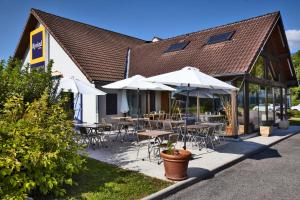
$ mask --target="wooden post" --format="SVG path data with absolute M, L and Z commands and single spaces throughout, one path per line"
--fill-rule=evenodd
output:
M 284 88 L 280 87 L 280 119 L 283 120 L 283 89 Z
M 246 135 L 249 131 L 249 84 L 248 75 L 245 75 L 245 78 L 243 92 L 243 97 L 244 101 L 243 104 L 244 114 L 243 118 L 244 122 L 244 132 Z
M 237 116 L 237 91 L 232 91 L 231 94 L 231 103 L 232 109 L 231 107 L 232 113 L 232 131 L 234 132 L 232 132 L 234 136 L 237 136 L 238 135 L 238 131 Z

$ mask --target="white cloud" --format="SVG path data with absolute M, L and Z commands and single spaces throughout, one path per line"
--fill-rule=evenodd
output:
M 300 30 L 287 30 L 286 33 L 287 38 L 291 52 L 297 52 L 295 51 L 300 50 Z

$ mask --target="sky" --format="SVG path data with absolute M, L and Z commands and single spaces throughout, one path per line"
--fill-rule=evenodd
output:
M 212 27 L 237 21 L 257 16 L 276 11 L 280 11 L 282 16 L 291 52 L 295 52 L 300 49 L 300 0 L 294 0 L 210 0 L 143 0 L 83 0 L 0 0 L 0 60 L 5 59 L 13 55 L 26 23 L 31 8 L 36 8 L 47 12 L 107 29 L 146 40 L 150 40 L 155 36 L 162 38 L 167 38 Z

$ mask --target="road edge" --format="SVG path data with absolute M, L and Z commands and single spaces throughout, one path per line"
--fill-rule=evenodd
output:
M 291 133 L 269 144 L 258 148 L 245 154 L 240 156 L 240 157 L 228 162 L 223 165 L 218 167 L 211 171 L 199 174 L 197 177 L 192 177 L 186 180 L 178 182 L 168 187 L 150 195 L 143 198 L 141 199 L 144 200 L 160 200 L 169 196 L 196 183 L 207 179 L 212 177 L 216 174 L 248 158 L 253 155 L 265 150 L 266 149 L 278 143 L 291 137 L 296 134 L 298 134 L 298 132 L 294 132 L 296 133 Z

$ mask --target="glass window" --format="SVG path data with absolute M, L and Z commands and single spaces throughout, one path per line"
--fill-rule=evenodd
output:
M 106 115 L 113 115 L 117 114 L 117 94 L 113 94 L 109 93 L 106 96 Z
M 243 82 L 239 81 L 237 82 L 237 87 L 241 87 L 241 89 L 239 90 L 239 92 L 238 92 L 237 105 L 238 105 L 238 123 L 239 123 L 239 125 L 244 125 L 244 86 L 241 87 L 241 84 Z M 240 132 L 243 132 L 243 130 L 240 130 Z M 243 127 L 240 128 L 243 129 Z
M 273 88 L 271 87 L 267 87 L 267 97 L 268 109 L 267 113 L 268 111 L 268 121 L 274 121 L 275 117 L 274 107 L 275 105 L 274 106 L 275 102 L 273 100 Z
M 260 113 L 262 109 L 263 105 L 260 104 L 259 101 L 260 90 L 259 85 L 250 83 L 249 86 L 249 130 L 248 132 L 250 133 L 255 132 L 259 129 L 260 121 Z
M 253 68 L 250 73 L 251 76 L 259 78 L 264 78 L 264 58 L 261 56 L 260 55 L 256 62 Z

